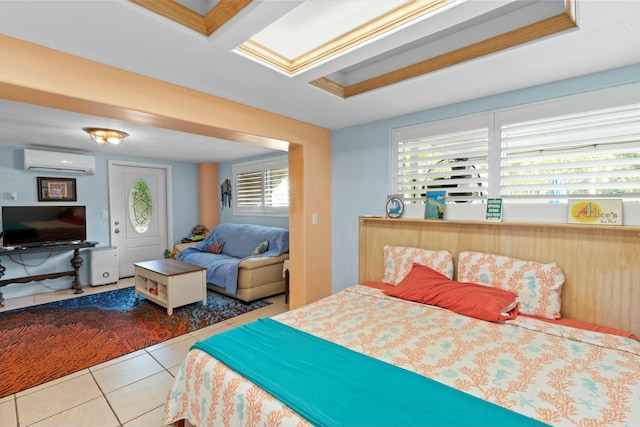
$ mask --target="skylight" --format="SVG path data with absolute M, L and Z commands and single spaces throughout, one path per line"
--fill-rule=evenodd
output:
M 324 1 L 306 1 L 263 30 L 253 36 L 251 40 L 276 53 L 290 61 L 314 50 L 336 38 L 343 36 L 366 23 L 374 20 L 407 2 L 403 0 L 395 0 L 371 2 L 371 1 L 356 0 L 344 1 L 326 0 Z
M 429 0 L 413 1 L 395 0 L 381 1 L 351 0 L 347 1 L 333 0 L 306 1 L 238 47 L 236 51 L 250 56 L 290 75 L 295 74 L 343 52 L 360 45 L 458 0 Z

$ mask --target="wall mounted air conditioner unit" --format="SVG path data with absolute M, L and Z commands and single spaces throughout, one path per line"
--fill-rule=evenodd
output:
M 45 151 L 28 149 L 24 149 L 24 170 L 58 172 L 69 173 L 92 174 L 95 172 L 95 157 L 91 155 L 87 155 L 71 153 Z

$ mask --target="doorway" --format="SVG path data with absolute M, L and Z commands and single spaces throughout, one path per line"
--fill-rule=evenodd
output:
M 130 277 L 134 275 L 134 263 L 149 260 L 163 258 L 165 250 L 171 247 L 172 233 L 171 174 L 171 166 L 117 161 L 110 160 L 108 165 L 109 181 L 110 231 L 111 245 L 117 248 L 119 264 L 119 278 Z

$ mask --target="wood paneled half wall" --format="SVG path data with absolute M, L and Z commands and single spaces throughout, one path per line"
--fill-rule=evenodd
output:
M 463 251 L 475 251 L 507 256 L 544 263 L 557 262 L 561 267 L 566 279 L 562 289 L 562 317 L 595 323 L 625 330 L 640 336 L 640 227 L 614 226 L 595 226 L 560 224 L 544 224 L 449 221 L 360 217 L 359 281 L 381 281 L 384 276 L 383 249 L 385 245 L 413 247 L 435 250 L 448 250 L 453 256 L 457 274 L 457 255 Z

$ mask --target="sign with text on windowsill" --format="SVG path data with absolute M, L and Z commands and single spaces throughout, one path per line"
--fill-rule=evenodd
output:
M 606 225 L 622 225 L 622 199 L 570 199 L 568 205 L 568 223 L 575 224 Z
M 502 198 L 488 198 L 486 206 L 486 218 L 485 216 L 486 221 L 491 221 L 498 222 L 502 221 Z

